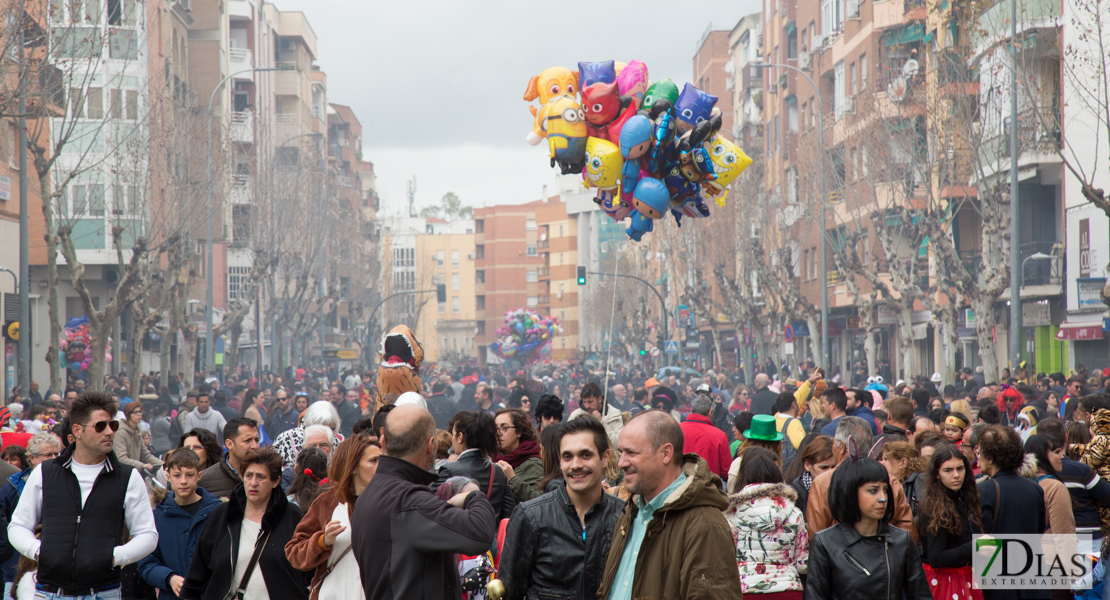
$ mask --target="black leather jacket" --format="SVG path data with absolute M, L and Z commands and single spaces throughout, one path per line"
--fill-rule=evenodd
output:
M 626 502 L 604 492 L 599 502 L 586 513 L 584 532 L 575 507 L 570 501 L 563 484 L 558 482 L 556 490 L 516 506 L 509 523 L 502 552 L 499 575 L 506 587 L 505 600 L 596 599 L 615 526 Z
M 909 534 L 884 522 L 880 522 L 877 536 L 863 537 L 850 525 L 839 523 L 816 534 L 810 546 L 807 583 L 804 596 L 805 600 L 832 600 L 866 598 L 870 600 L 931 600 L 932 595 L 927 582 L 920 557 Z
M 438 470 L 439 478 L 435 485 L 437 487 L 451 477 L 456 476 L 464 476 L 476 480 L 480 490 L 490 501 L 497 513 L 498 521 L 509 518 L 516 504 L 503 471 L 477 450 L 472 449 L 463 452 L 455 462 L 446 462 Z

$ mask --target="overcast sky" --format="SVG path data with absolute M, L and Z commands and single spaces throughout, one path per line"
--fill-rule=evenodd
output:
M 545 183 L 554 194 L 555 170 L 548 167 L 546 142 L 535 148 L 524 142 L 534 120 L 522 96 L 529 78 L 550 65 L 575 69 L 578 61 L 639 59 L 647 64 L 651 80 L 670 78 L 680 86 L 691 79 L 696 45 L 707 28 L 731 29 L 742 16 L 760 10 L 759 0 L 643 1 L 565 1 L 553 3 L 509 1 L 436 1 L 390 2 L 358 0 L 273 0 L 280 10 L 303 10 L 318 38 L 318 64 L 328 75 L 328 101 L 351 106 L 363 126 L 363 155 L 374 163 L 385 214 L 400 214 L 406 205 L 406 181 L 417 176 L 417 205 L 435 204 L 448 190 L 456 193 L 464 203 L 475 206 L 525 202 L 539 198 Z

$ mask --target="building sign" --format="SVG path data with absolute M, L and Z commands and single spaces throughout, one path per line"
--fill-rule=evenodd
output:
M 1051 324 L 1050 308 L 1047 301 L 1031 302 L 1023 303 L 1022 308 L 1022 323 L 1024 327 L 1029 327 L 1046 326 Z
M 797 321 L 792 323 L 792 326 L 794 330 L 795 336 L 802 337 L 810 336 L 810 332 L 808 324 L 806 321 Z
M 913 311 L 911 317 L 911 322 L 914 324 L 928 323 L 933 320 L 933 316 L 930 310 L 922 310 L 920 311 Z
M 898 324 L 898 315 L 894 308 L 886 305 L 879 305 L 877 308 L 877 324 L 881 326 Z
M 1102 323 L 1097 322 L 1088 324 L 1066 324 L 1059 329 L 1056 336 L 1056 340 L 1067 341 L 1099 340 L 1103 338 Z
M 1079 222 L 1079 278 L 1089 278 L 1091 275 L 1091 240 L 1089 219 L 1081 219 Z M 1081 301 L 1080 307 L 1084 306 Z
M 1076 282 L 1077 290 L 1078 307 L 1080 310 L 1093 308 L 1098 309 L 1103 307 L 1100 296 L 1102 288 L 1106 283 L 1106 278 L 1077 278 Z

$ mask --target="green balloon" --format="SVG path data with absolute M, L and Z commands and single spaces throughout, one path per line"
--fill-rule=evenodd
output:
M 653 105 L 658 101 L 664 99 L 668 100 L 673 107 L 679 96 L 679 91 L 678 86 L 669 79 L 665 79 L 654 83 L 648 88 L 644 96 L 641 109 L 650 110 Z

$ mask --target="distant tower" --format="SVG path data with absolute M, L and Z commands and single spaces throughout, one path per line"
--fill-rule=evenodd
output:
M 417 186 L 415 174 L 408 183 L 408 208 L 409 216 L 414 218 L 418 216 L 415 206 L 415 194 Z

